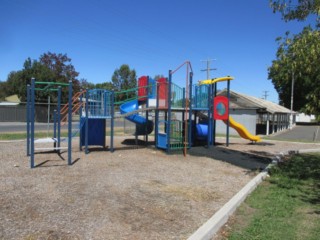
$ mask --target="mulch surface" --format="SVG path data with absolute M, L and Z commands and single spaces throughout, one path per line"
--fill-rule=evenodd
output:
M 116 151 L 112 153 L 98 148 L 86 155 L 78 149 L 78 139 L 73 142 L 72 158 L 74 163 L 71 167 L 67 165 L 67 154 L 65 149 L 60 155 L 53 153 L 35 154 L 37 168 L 29 169 L 29 159 L 26 155 L 26 142 L 0 143 L 0 239 L 186 239 L 221 207 L 262 169 L 270 162 L 269 158 L 286 147 L 278 144 L 252 145 L 237 139 L 227 148 L 222 144 L 211 148 L 193 147 L 185 158 L 180 151 L 168 154 L 151 146 L 137 146 L 129 144 L 125 137 L 116 137 Z

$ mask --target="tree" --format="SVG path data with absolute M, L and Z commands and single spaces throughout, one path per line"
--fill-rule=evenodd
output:
M 32 60 L 29 58 L 26 59 L 23 65 L 23 69 L 18 71 L 14 71 L 9 74 L 5 85 L 7 89 L 7 95 L 17 94 L 22 102 L 26 102 L 26 92 L 27 84 L 30 84 L 31 77 L 34 77 L 38 81 L 49 82 L 60 82 L 67 83 L 72 79 L 73 87 L 73 91 L 79 91 L 80 87 L 80 82 L 76 79 L 79 74 L 71 63 L 71 59 L 65 54 L 57 54 L 49 52 L 40 56 L 39 60 Z M 46 101 L 47 97 L 50 96 L 53 102 L 57 102 L 57 94 L 52 92 L 36 91 L 36 101 Z M 68 98 L 68 90 L 65 86 L 62 90 L 62 102 L 66 102 Z
M 7 83 L 5 82 L 0 81 L 0 101 L 3 101 L 7 95 L 8 90 L 7 89 Z
M 320 31 L 314 30 L 310 27 L 305 27 L 302 32 L 291 37 L 289 33 L 286 33 L 286 38 L 278 38 L 279 47 L 276 54 L 277 59 L 272 62 L 272 66 L 268 70 L 268 78 L 271 79 L 282 103 L 288 108 L 290 108 L 291 90 L 292 81 L 294 78 L 294 96 L 293 109 L 296 111 L 304 111 L 309 114 L 314 114 L 319 117 L 320 115 L 320 44 Z
M 132 71 L 129 66 L 130 65 L 124 64 L 120 66 L 120 68 L 115 70 L 112 77 L 112 81 L 113 87 L 115 91 L 122 91 L 135 88 L 137 87 L 137 82 L 136 71 L 133 69 Z M 125 94 L 121 94 L 117 95 L 117 97 L 116 101 L 121 101 L 132 97 L 136 94 L 135 90 L 131 90 L 133 91 L 130 91 Z
M 80 88 L 83 89 L 93 89 L 95 88 L 95 84 L 87 81 L 86 79 L 80 79 Z
M 57 82 L 61 82 L 68 83 L 71 79 L 73 88 L 73 92 L 78 92 L 80 89 L 80 83 L 78 79 L 76 78 L 79 76 L 79 72 L 76 71 L 74 67 L 71 63 L 71 58 L 68 57 L 67 54 L 60 54 L 62 53 L 57 54 L 49 52 L 40 56 L 39 62 L 45 66 L 49 69 L 50 69 L 53 74 L 53 77 L 51 81 Z M 62 93 L 62 99 L 63 101 L 67 101 L 68 96 L 67 91 L 68 93 L 68 88 L 63 88 Z
M 95 88 L 100 89 L 113 90 L 113 86 L 112 82 L 106 82 L 102 83 L 99 83 L 95 85 Z
M 297 20 L 304 20 L 310 15 L 315 15 L 317 16 L 317 20 L 318 26 L 320 23 L 319 15 L 320 13 L 320 1 L 318 0 L 294 0 L 296 1 L 290 0 L 269 0 L 270 4 L 270 5 L 273 9 L 273 12 L 280 12 L 285 20 L 288 21 L 296 19 Z

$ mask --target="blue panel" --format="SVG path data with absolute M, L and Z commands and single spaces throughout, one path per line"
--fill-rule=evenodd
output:
M 88 119 L 88 145 L 92 145 L 101 146 L 105 147 L 106 123 L 105 119 Z M 85 144 L 85 127 L 82 127 L 81 132 L 81 146 L 84 146 Z M 81 122 L 85 121 L 85 119 L 83 116 L 81 119 Z M 85 126 L 84 123 L 83 126 Z
M 157 141 L 157 146 L 158 148 L 167 149 L 167 134 L 163 133 L 159 133 L 157 139 L 158 143 Z
M 153 79 L 149 78 L 149 84 L 148 82 L 149 87 L 148 92 L 148 98 L 153 99 L 157 98 L 156 97 L 156 81 Z
M 196 139 L 200 140 L 204 140 L 207 139 L 208 133 L 208 125 L 206 124 L 196 124 Z

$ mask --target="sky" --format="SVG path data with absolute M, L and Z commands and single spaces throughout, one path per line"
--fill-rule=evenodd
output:
M 196 82 L 207 78 L 207 71 L 200 71 L 207 68 L 206 60 L 211 58 L 210 67 L 216 69 L 210 72 L 210 78 L 220 77 L 229 75 L 235 78 L 231 83 L 231 90 L 241 93 L 261 98 L 267 93 L 267 100 L 278 103 L 278 95 L 268 77 L 268 70 L 276 56 L 278 45 L 275 39 L 280 36 L 284 36 L 285 32 L 299 33 L 309 22 L 284 22 L 279 14 L 274 14 L 269 6 L 269 0 L 182 0 L 63 0 L 0 0 L 0 81 L 6 81 L 9 72 L 21 70 L 24 62 L 27 58 L 38 59 L 42 54 L 49 52 L 67 54 L 71 59 L 76 70 L 80 73 L 79 78 L 94 83 L 102 83 L 111 80 L 113 72 L 123 64 L 127 64 L 137 72 L 137 76 L 147 75 L 151 77 L 158 75 L 168 76 L 168 70 L 174 70 L 185 61 L 190 61 L 194 76 L 192 81 Z M 181 86 L 186 86 L 186 68 L 182 68 L 173 75 L 173 82 Z M 223 90 L 226 86 L 222 82 L 217 88 Z

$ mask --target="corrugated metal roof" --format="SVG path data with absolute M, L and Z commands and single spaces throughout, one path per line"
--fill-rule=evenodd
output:
M 290 109 L 284 107 L 270 101 L 251 96 L 239 93 L 234 91 L 230 91 L 230 108 L 241 109 L 259 109 L 273 114 L 276 113 L 291 113 Z M 216 95 L 222 95 L 226 96 L 227 92 L 227 90 L 225 89 L 221 91 Z

